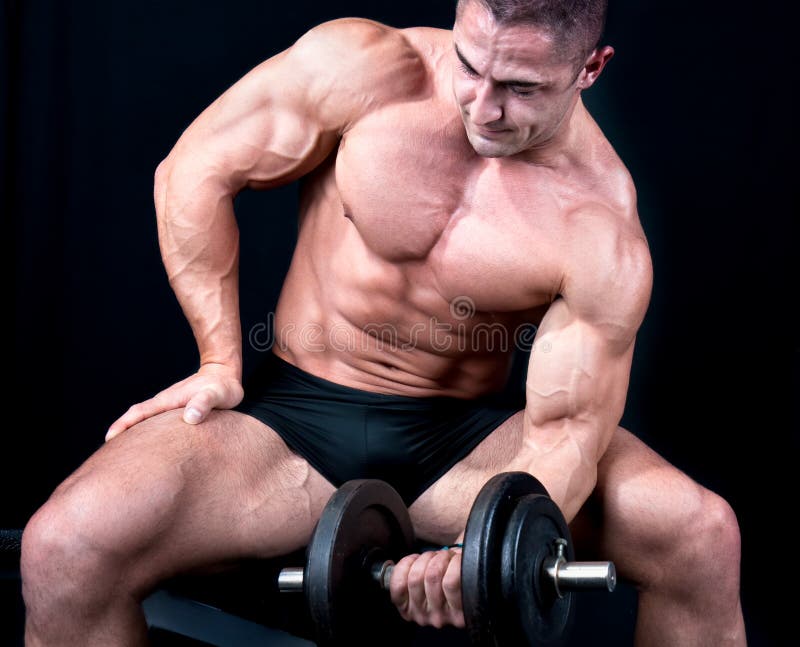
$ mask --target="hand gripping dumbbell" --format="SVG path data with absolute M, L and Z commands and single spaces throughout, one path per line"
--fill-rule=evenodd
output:
M 524 472 L 510 472 L 497 475 L 489 480 L 478 494 L 467 521 L 461 565 L 462 600 L 466 624 L 472 644 L 508 647 L 519 645 L 538 646 L 565 645 L 574 620 L 574 592 L 589 590 L 613 591 L 616 585 L 616 570 L 612 562 L 576 562 L 569 529 L 561 511 L 538 480 Z
M 559 645 L 565 641 L 574 618 L 573 592 L 583 590 L 613 590 L 616 583 L 615 569 L 611 562 L 575 562 L 567 522 L 540 482 L 524 472 L 503 473 L 490 479 L 479 493 L 469 515 L 462 554 L 462 597 L 465 619 L 472 644 L 512 647 L 519 645 Z M 322 514 L 308 548 L 306 568 L 284 568 L 278 577 L 281 591 L 304 591 L 319 645 L 347 645 L 402 644 L 409 639 L 409 623 L 397 623 L 400 617 L 389 598 L 379 590 L 388 588 L 394 563 L 413 551 L 414 535 L 408 512 L 398 493 L 385 482 L 373 480 L 358 480 L 345 483 L 332 497 Z

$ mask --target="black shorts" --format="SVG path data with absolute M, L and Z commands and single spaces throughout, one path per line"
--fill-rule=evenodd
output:
M 278 433 L 290 448 L 305 459 L 337 488 L 349 479 L 372 478 L 384 480 L 397 489 L 407 505 L 411 505 L 421 494 L 506 420 L 524 407 L 524 394 L 514 390 L 470 400 L 445 397 L 420 398 L 382 394 L 355 389 L 313 376 L 269 352 L 262 364 L 245 385 L 245 400 L 235 409 L 257 418 Z

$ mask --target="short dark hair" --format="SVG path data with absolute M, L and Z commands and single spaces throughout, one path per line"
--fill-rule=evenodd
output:
M 541 27 L 552 34 L 558 52 L 569 60 L 580 59 L 581 64 L 599 44 L 604 32 L 607 13 L 608 0 L 458 0 L 457 13 L 467 2 L 478 1 L 487 8 L 498 23 L 506 25 L 530 24 Z

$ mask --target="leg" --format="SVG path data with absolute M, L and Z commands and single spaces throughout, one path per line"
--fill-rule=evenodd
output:
M 634 582 L 640 591 L 636 643 L 650 647 L 662 645 L 745 645 L 744 627 L 739 597 L 740 538 L 735 515 L 726 501 L 692 481 L 624 429 L 619 427 L 599 467 L 597 489 L 571 526 L 580 559 L 604 558 L 614 561 L 620 575 Z M 505 422 L 415 502 L 410 509 L 419 536 L 437 543 L 451 543 L 465 527 L 469 510 L 483 484 L 495 474 L 507 470 L 520 449 L 522 440 L 522 412 Z M 443 577 L 443 573 L 433 573 L 430 577 Z
M 470 509 L 483 485 L 494 475 L 508 470 L 508 466 L 522 449 L 523 413 L 519 411 L 488 436 L 469 454 L 421 495 L 411 506 L 409 511 L 418 537 L 433 543 L 452 544 L 465 528 Z
M 621 576 L 633 582 L 640 591 L 635 643 L 648 646 L 742 645 L 746 643 L 740 600 L 740 537 L 735 513 L 722 498 L 699 485 L 655 453 L 631 433 L 619 427 L 598 467 L 598 483 L 594 493 L 571 526 L 581 556 L 591 552 L 615 562 Z
M 55 491 L 29 522 L 24 532 L 21 568 L 26 609 L 26 645 L 138 645 L 146 643 L 146 627 L 139 603 L 160 581 L 180 572 L 250 557 L 269 557 L 290 552 L 306 544 L 322 509 L 334 488 L 303 460 L 291 452 L 275 432 L 253 418 L 233 411 L 214 411 L 208 421 L 193 427 L 182 422 L 180 412 L 171 411 L 143 422 L 105 444 Z

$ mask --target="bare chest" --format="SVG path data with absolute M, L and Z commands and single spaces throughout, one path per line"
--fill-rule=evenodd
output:
M 395 114 L 382 114 L 355 127 L 342 142 L 335 168 L 336 182 L 345 215 L 375 262 L 407 269 L 408 276 L 425 277 L 448 302 L 468 294 L 480 310 L 495 312 L 526 310 L 551 301 L 563 270 L 559 249 L 564 234 L 559 212 L 564 208 L 564 193 L 544 177 L 527 168 L 477 157 L 466 140 L 459 118 L 448 120 L 420 112 L 415 115 L 403 114 L 409 107 L 398 107 Z

